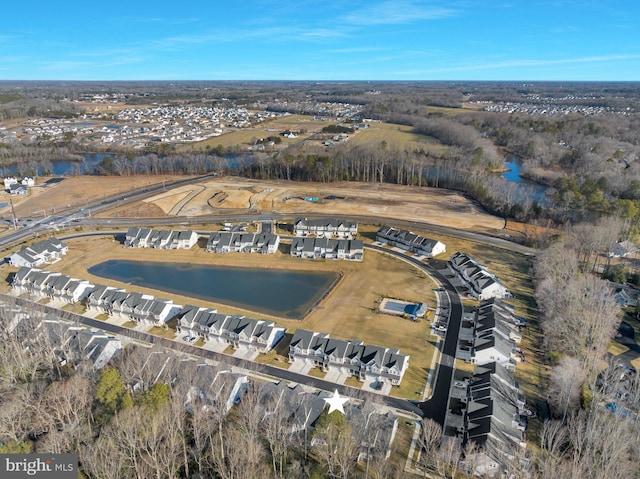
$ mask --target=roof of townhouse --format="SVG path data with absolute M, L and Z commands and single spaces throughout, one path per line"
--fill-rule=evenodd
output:
M 369 365 L 374 365 L 379 367 L 383 367 L 383 363 L 386 350 L 384 347 L 373 345 L 364 345 L 362 349 L 360 359 L 364 364 Z
M 314 337 L 317 333 L 312 331 L 300 328 L 296 330 L 294 334 L 290 343 L 290 347 L 297 347 L 301 349 L 309 349 L 309 348 Z
M 337 358 L 343 358 L 346 352 L 349 342 L 344 340 L 332 338 L 328 338 L 326 343 L 324 349 L 325 354 L 330 355 Z

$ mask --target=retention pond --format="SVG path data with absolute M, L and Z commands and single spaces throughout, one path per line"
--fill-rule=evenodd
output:
M 339 277 L 337 272 L 325 272 L 234 267 L 160 262 L 145 262 L 125 260 L 110 260 L 89 268 L 89 272 L 93 275 L 114 280 L 128 284 L 151 288 L 180 295 L 232 306 L 257 312 L 289 319 L 301 319 L 335 284 Z

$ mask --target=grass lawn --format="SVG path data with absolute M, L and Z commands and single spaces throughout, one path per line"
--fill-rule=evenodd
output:
M 205 345 L 205 341 L 204 338 L 200 337 L 193 343 L 193 345 L 198 347 L 202 347 Z
M 320 379 L 324 379 L 326 375 L 326 373 L 319 368 L 317 367 L 312 367 L 307 374 L 310 376 L 315 377 Z
M 631 361 L 630 360 L 631 365 L 637 370 L 640 370 L 640 357 L 635 359 Z
M 344 385 L 355 388 L 360 389 L 361 389 L 363 384 L 357 377 L 353 376 L 349 376 L 344 382 Z
M 73 313 L 81 315 L 85 313 L 87 309 L 88 308 L 84 305 L 80 303 L 76 303 L 72 304 L 66 304 L 62 309 Z
M 95 316 L 95 319 L 103 321 L 107 321 L 109 320 L 111 316 L 107 313 L 100 313 L 99 315 Z
M 124 327 L 132 329 L 136 327 L 137 325 L 138 324 L 134 321 L 128 321 L 121 325 Z
M 413 435 L 416 427 L 415 423 L 403 417 L 398 417 L 398 429 L 392 445 L 391 452 L 389 459 L 397 470 L 402 471 L 404 469 L 409 452 Z M 414 451 L 414 462 L 417 457 L 418 446 Z M 407 421 L 411 423 L 411 425 L 407 425 Z
M 156 326 L 151 326 L 147 331 L 147 333 L 162 337 L 168 339 L 175 339 L 176 335 L 176 330 L 172 328 L 168 328 L 166 329 L 162 327 Z
M 223 354 L 232 355 L 234 354 L 236 350 L 233 346 L 234 345 L 228 345 L 223 352 Z
M 630 349 L 626 346 L 617 342 L 612 340 L 609 344 L 608 347 L 608 352 L 614 356 L 617 356 L 629 350 Z

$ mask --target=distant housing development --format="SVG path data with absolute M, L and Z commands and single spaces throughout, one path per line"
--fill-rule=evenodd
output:
M 258 252 L 264 254 L 272 254 L 276 252 L 280 243 L 280 239 L 279 235 L 269 234 L 241 233 L 220 231 L 212 233 L 207 242 L 206 250 L 210 252 L 220 253 L 239 252 Z
M 61 256 L 66 254 L 68 250 L 67 245 L 56 238 L 51 238 L 34 243 L 34 244 L 24 247 L 17 252 L 12 254 L 9 259 L 9 262 L 12 266 L 19 267 L 25 266 L 30 267 L 37 267 L 49 263 L 53 263 L 59 260 Z
M 409 363 L 409 356 L 400 354 L 400 350 L 371 345 L 364 345 L 361 341 L 345 340 L 330 338 L 328 334 L 311 331 L 303 329 L 297 329 L 290 343 L 289 356 L 290 361 L 301 361 L 318 366 L 325 370 L 333 370 L 350 374 L 355 376 L 362 380 L 372 377 L 381 382 L 389 381 L 392 385 L 398 385 L 401 381 Z
M 471 295 L 477 299 L 502 298 L 511 297 L 510 293 L 505 286 L 501 284 L 497 277 L 491 273 L 483 266 L 479 264 L 469 256 L 464 253 L 456 252 L 451 257 L 448 263 L 448 266 L 451 273 L 459 278 L 468 288 Z
M 446 248 L 445 244 L 439 241 L 420 236 L 407 230 L 399 230 L 389 226 L 382 226 L 376 234 L 376 241 L 394 246 L 413 253 L 430 258 L 445 252 Z
M 142 228 L 130 227 L 125 236 L 124 246 L 136 248 L 147 248 L 147 247 L 159 249 L 189 249 L 197 243 L 198 239 L 198 235 L 195 231 L 187 230 L 183 231 L 165 230 L 155 230 L 147 228 Z
M 359 261 L 363 260 L 364 244 L 362 240 L 332 239 L 323 237 L 319 238 L 297 238 L 292 240 L 290 256 L 312 259 L 322 258 L 327 259 L 339 259 Z
M 358 228 L 358 224 L 354 222 L 337 219 L 312 219 L 303 218 L 295 220 L 293 227 L 294 233 L 297 237 L 314 236 L 330 238 L 350 239 L 354 238 L 357 233 Z

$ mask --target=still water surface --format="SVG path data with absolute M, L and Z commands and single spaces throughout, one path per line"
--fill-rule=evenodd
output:
M 142 286 L 208 301 L 225 304 L 249 310 L 291 319 L 302 318 L 309 309 L 325 294 L 338 278 L 338 273 L 290 270 L 273 270 L 258 268 L 240 268 L 223 266 L 160 262 L 146 262 L 123 260 L 110 260 L 88 268 L 91 274 L 133 285 Z

